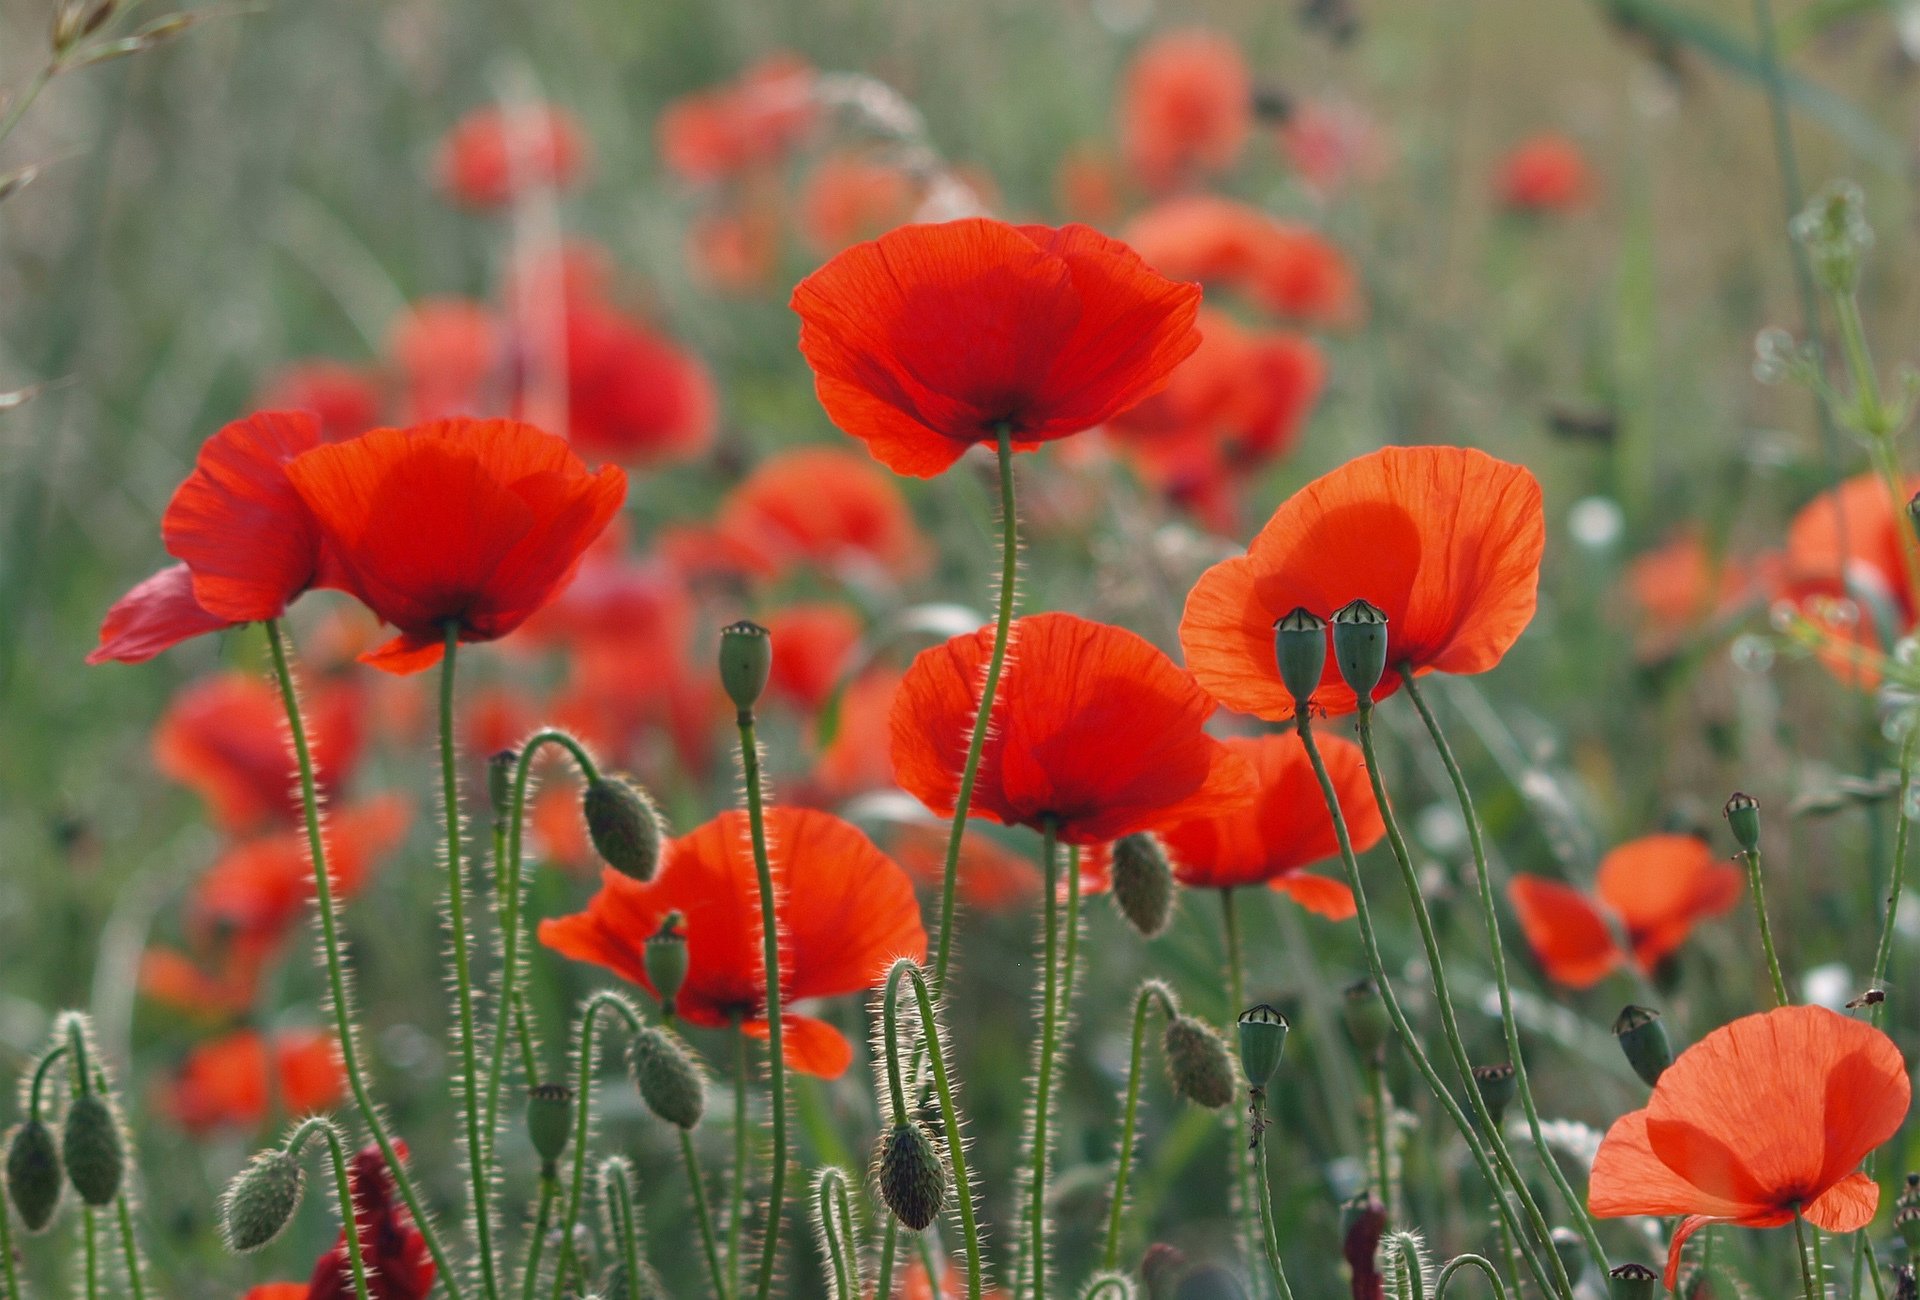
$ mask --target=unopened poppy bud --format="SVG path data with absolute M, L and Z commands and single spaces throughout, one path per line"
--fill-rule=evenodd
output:
M 112 1204 L 119 1191 L 124 1171 L 124 1157 L 118 1125 L 111 1109 L 102 1097 L 92 1092 L 74 1097 L 67 1111 L 62 1138 L 62 1155 L 69 1180 L 85 1204 L 97 1208 Z
M 52 1219 L 60 1198 L 62 1175 L 57 1142 L 50 1128 L 41 1120 L 33 1118 L 15 1128 L 8 1145 L 6 1167 L 7 1188 L 21 1221 L 30 1235 L 45 1229 Z
M 881 1137 L 877 1154 L 877 1180 L 882 1200 L 897 1219 L 910 1230 L 918 1232 L 929 1226 L 937 1216 L 945 1200 L 946 1173 L 937 1151 L 923 1128 L 916 1122 L 903 1122 L 894 1125 Z
M 571 1135 L 574 1115 L 575 1092 L 568 1084 L 535 1084 L 529 1088 L 526 1112 L 526 1126 L 531 1143 L 543 1163 L 543 1174 L 550 1174 L 567 1145 Z
M 660 861 L 663 838 L 658 814 L 650 798 L 638 787 L 620 776 L 605 776 L 588 783 L 583 798 L 583 812 L 594 847 L 604 861 L 625 876 L 643 882 L 652 879 Z
M 1263 1091 L 1278 1068 L 1289 1027 L 1285 1017 L 1269 1005 L 1262 1004 L 1241 1013 L 1237 1020 L 1241 1067 L 1250 1087 L 1256 1091 Z
M 1357 1051 L 1366 1061 L 1379 1060 L 1392 1030 L 1391 1021 L 1377 987 L 1371 979 L 1362 978 L 1344 989 L 1343 1013 L 1346 1027 Z
M 1657 1010 L 1628 1004 L 1614 1022 L 1613 1030 L 1625 1055 L 1635 1071 L 1651 1088 L 1673 1061 L 1672 1046 Z
M 1638 1263 L 1629 1263 L 1613 1268 L 1609 1273 L 1609 1300 L 1651 1300 L 1660 1294 L 1660 1274 L 1648 1266 Z
M 497 751 L 489 758 L 487 768 L 487 786 L 490 803 L 496 823 L 505 823 L 511 814 L 512 794 L 519 757 L 518 752 L 509 748 Z
M 1164 930 L 1171 916 L 1174 887 L 1172 869 L 1158 840 L 1149 833 L 1136 833 L 1116 841 L 1111 847 L 1111 883 L 1114 902 L 1125 919 L 1142 937 L 1153 938 Z
M 1905 1205 L 1897 1208 L 1893 1221 L 1895 1230 L 1904 1242 L 1910 1252 L 1920 1252 L 1920 1205 Z
M 1743 850 L 1751 852 L 1758 850 L 1760 835 L 1760 818 L 1758 801 L 1743 792 L 1735 792 L 1727 801 L 1723 813 L 1736 840 Z
M 1192 1103 L 1211 1109 L 1221 1108 L 1233 1100 L 1236 1090 L 1233 1061 L 1224 1040 L 1211 1026 L 1189 1015 L 1177 1014 L 1169 1019 L 1163 1038 L 1163 1048 L 1169 1073 L 1175 1092 Z
M 1371 703 L 1373 693 L 1385 671 L 1388 649 L 1388 619 L 1383 611 L 1364 600 L 1355 600 L 1335 612 L 1331 619 L 1333 651 L 1341 677 L 1364 706 Z
M 683 930 L 684 917 L 679 911 L 670 911 L 663 920 L 659 928 L 643 945 L 643 962 L 646 973 L 667 1014 L 674 1014 L 677 996 L 685 981 L 689 968 L 689 953 L 687 939 Z
M 1517 1094 L 1517 1076 L 1514 1067 L 1508 1063 L 1474 1066 L 1471 1071 L 1472 1080 L 1496 1127 L 1502 1123 L 1506 1112 Z
M 748 620 L 741 620 L 723 628 L 719 657 L 720 675 L 726 692 L 741 713 L 750 713 L 766 688 L 771 670 L 772 650 L 769 629 Z
M 704 1084 L 698 1066 L 676 1039 L 661 1029 L 647 1026 L 634 1036 L 629 1055 L 630 1068 L 643 1099 L 658 1117 L 689 1131 L 698 1124 L 704 1111 Z
M 262 1249 L 276 1239 L 290 1223 L 301 1202 L 304 1189 L 304 1172 L 298 1161 L 286 1150 L 272 1149 L 258 1154 L 232 1181 L 222 1202 L 222 1225 L 228 1247 L 236 1253 L 248 1253 Z
M 1298 706 L 1310 698 L 1321 682 L 1327 654 L 1327 626 L 1325 621 L 1304 607 L 1297 607 L 1274 623 L 1275 653 L 1282 681 Z

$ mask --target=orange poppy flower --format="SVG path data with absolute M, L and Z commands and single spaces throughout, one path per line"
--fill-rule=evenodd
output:
M 803 603 L 784 608 L 765 619 L 773 647 L 772 665 L 768 685 L 769 692 L 809 715 L 823 705 L 849 666 L 864 629 L 858 613 L 843 604 Z
M 1900 1051 L 1886 1035 L 1867 1024 L 1816 1006 L 1790 1006 L 1734 1020 L 1685 1050 L 1661 1076 L 1646 1106 L 1616 1120 L 1601 1144 L 1591 1175 L 1588 1206 L 1598 1217 L 1685 1216 L 1670 1244 L 1665 1281 L 1675 1288 L 1684 1244 L 1700 1228 L 1717 1222 L 1767 1229 L 1792 1223 L 1796 1209 L 1818 1228 L 1841 1234 L 1870 1224 L 1879 1202 L 1879 1186 L 1856 1166 L 1898 1130 L 1909 1108 L 1911 1087 Z
M 1633 558 L 1625 573 L 1625 587 L 1642 620 L 1640 647 L 1643 656 L 1666 653 L 1703 622 L 1730 612 L 1751 596 L 1759 566 L 1751 566 L 1711 548 L 1698 529 L 1682 529 L 1664 543 Z
M 1916 625 L 1912 586 L 1908 578 L 1901 534 L 1909 525 L 1893 508 L 1883 482 L 1869 472 L 1849 479 L 1804 505 L 1789 525 L 1784 558 L 1776 569 L 1763 574 L 1779 598 L 1793 603 L 1822 635 L 1817 658 L 1844 684 L 1871 690 L 1880 682 L 1876 665 L 1859 661 L 1859 652 L 1885 653 Z M 1904 492 L 1920 491 L 1920 477 L 1906 482 Z
M 484 304 L 461 299 L 428 299 L 415 304 L 392 326 L 387 349 L 400 378 L 402 418 L 413 422 L 462 415 L 476 415 L 497 407 L 504 394 L 502 373 L 507 353 L 506 331 L 494 313 Z
M 436 166 L 441 186 L 455 201 L 470 208 L 504 207 L 527 187 L 565 188 L 577 178 L 584 166 L 588 149 L 574 116 L 548 104 L 521 107 L 484 107 L 468 113 L 452 128 L 442 142 Z
M 457 623 L 461 641 L 490 641 L 509 634 L 567 584 L 587 547 L 610 522 L 625 496 L 625 475 L 613 466 L 592 474 L 565 441 L 517 421 L 450 419 L 408 429 L 378 429 L 344 443 L 320 446 L 295 459 L 287 471 L 337 556 L 349 589 L 400 634 L 362 660 L 394 673 L 416 672 L 440 661 L 447 624 Z
M 1253 796 L 1253 774 L 1245 760 L 1203 731 L 1215 705 L 1189 676 L 1154 646 L 1131 632 L 1057 612 L 1017 619 L 972 798 L 972 815 L 1037 829 L 1052 820 L 1062 843 L 1094 845 L 1184 818 L 1223 815 L 1248 806 Z M 938 816 L 951 816 L 994 632 L 988 626 L 921 652 L 905 676 L 892 710 L 892 755 L 896 780 Z
M 1530 874 L 1516 874 L 1509 884 L 1509 896 L 1530 946 L 1551 979 L 1574 988 L 1590 987 L 1630 959 L 1645 974 L 1682 945 L 1697 922 L 1728 912 L 1738 901 L 1744 878 L 1740 870 L 1719 860 L 1708 843 L 1691 835 L 1656 834 L 1622 844 L 1603 857 L 1595 882 L 1597 901 L 1570 885 Z M 1623 950 L 1616 937 L 1616 923 L 1628 946 Z
M 860 155 L 840 154 L 825 158 L 808 177 L 799 197 L 798 225 L 806 245 L 821 256 L 834 254 L 861 240 L 874 238 L 912 219 L 919 202 L 919 183 L 902 168 Z
M 1039 895 L 1042 888 L 1041 872 L 1030 859 L 1006 848 L 984 834 L 968 831 L 962 835 L 956 890 L 969 908 L 987 913 L 1012 911 Z M 894 856 L 922 888 L 937 889 L 943 885 L 948 828 L 909 822 L 898 829 L 891 843 Z
M 769 56 L 742 73 L 734 82 L 681 98 L 668 105 L 657 123 L 657 143 L 665 165 L 684 179 L 695 182 L 717 182 L 778 161 L 792 150 L 810 131 L 820 111 L 813 96 L 818 73 L 803 59 L 787 52 Z
M 676 1005 L 690 1023 L 720 1027 L 738 1021 L 747 1035 L 766 1038 L 766 980 L 755 870 L 745 814 L 731 810 L 669 844 L 659 875 L 644 884 L 609 869 L 602 872 L 602 885 L 585 912 L 541 923 L 540 941 L 569 958 L 597 964 L 652 991 L 643 960 L 643 946 L 670 910 L 683 913 L 688 941 L 689 971 Z M 782 935 L 782 1003 L 854 993 L 873 987 L 896 957 L 924 958 L 927 941 L 909 878 L 856 828 L 827 813 L 781 806 L 767 810 L 767 826 Z M 852 1048 L 838 1029 L 816 1018 L 786 1013 L 783 1043 L 789 1067 L 818 1077 L 837 1078 L 851 1062 Z
M 364 368 L 318 358 L 283 368 L 270 378 L 257 404 L 262 410 L 298 410 L 312 413 L 320 424 L 322 440 L 332 442 L 355 436 L 378 424 L 385 399 L 378 376 Z
M 292 1031 L 276 1035 L 271 1043 L 257 1031 L 241 1030 L 195 1047 L 169 1083 L 162 1098 L 162 1109 L 184 1129 L 199 1136 L 220 1128 L 258 1128 L 274 1109 L 291 1117 L 331 1108 L 345 1093 L 346 1082 L 332 1035 L 315 1031 Z
M 1221 285 L 1245 294 L 1266 310 L 1304 323 L 1340 328 L 1357 325 L 1366 313 L 1357 275 L 1343 254 L 1324 237 L 1305 227 L 1280 221 L 1248 205 L 1215 196 L 1195 195 L 1166 200 L 1138 216 L 1127 228 L 1127 240 L 1150 265 L 1165 275 Z
M 737 557 L 752 575 L 776 580 L 801 566 L 812 566 L 850 582 L 865 586 L 911 576 L 924 567 L 930 552 L 897 485 L 859 454 L 833 447 L 805 447 L 769 456 L 726 496 L 715 524 L 722 553 Z
M 1563 135 L 1546 131 L 1528 138 L 1514 147 L 1501 163 L 1497 184 L 1499 201 L 1512 210 L 1538 213 L 1565 212 L 1584 206 L 1592 197 L 1594 182 L 1590 167 L 1578 145 Z
M 994 443 L 1003 424 L 1023 449 L 1093 427 L 1155 392 L 1200 342 L 1194 323 L 1201 291 L 1156 275 L 1130 248 L 1087 227 L 1015 226 L 982 217 L 939 224 L 906 226 L 841 253 L 798 285 L 790 303 L 802 319 L 800 347 L 814 371 L 819 399 L 836 426 L 867 443 L 873 455 L 896 472 L 928 478 L 950 467 L 972 444 Z
M 1388 447 L 1361 457 L 1304 487 L 1280 507 L 1250 545 L 1248 553 L 1208 568 L 1189 595 L 1179 631 L 1189 667 L 1202 686 L 1228 708 L 1278 722 L 1293 717 L 1294 702 L 1278 673 L 1272 627 L 1278 619 L 1300 606 L 1324 618 L 1353 599 L 1365 599 L 1388 614 L 1389 666 L 1373 696 L 1378 701 L 1399 688 L 1401 667 L 1462 674 L 1483 672 L 1495 666 L 1532 618 L 1545 531 L 1539 484 L 1527 470 L 1471 449 L 1451 447 Z M 1330 655 L 1325 676 L 1312 701 L 1315 708 L 1332 715 L 1353 712 L 1358 704 Z
M 1161 33 L 1144 44 L 1127 70 L 1121 109 L 1121 135 L 1130 168 L 1150 190 L 1166 190 L 1231 168 L 1253 127 L 1253 96 L 1250 73 L 1239 47 L 1226 36 L 1201 28 Z
M 142 996 L 175 1012 L 196 1020 L 243 1016 L 254 1005 L 264 958 L 243 944 L 222 944 L 210 970 L 187 953 L 167 948 L 151 948 L 142 956 L 138 984 Z

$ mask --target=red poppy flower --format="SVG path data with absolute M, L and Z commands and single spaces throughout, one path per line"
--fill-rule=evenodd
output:
M 745 813 L 730 811 L 670 843 L 659 875 L 644 884 L 610 870 L 602 872 L 602 887 L 582 913 L 541 923 L 540 941 L 568 957 L 600 965 L 651 990 L 643 960 L 643 946 L 670 910 L 684 914 L 690 969 L 676 1003 L 680 1014 L 694 1025 L 724 1026 L 738 1019 L 749 1036 L 766 1038 L 766 978 L 761 956 L 762 932 L 755 871 Z M 874 986 L 897 956 L 924 958 L 926 941 L 910 879 L 856 828 L 828 814 L 807 809 L 771 808 L 766 819 L 782 934 L 782 1008 L 794 1001 L 854 993 Z M 837 1029 L 820 1020 L 787 1012 L 784 1045 L 789 1067 L 818 1077 L 837 1078 L 851 1062 L 851 1047 Z
M 1690 835 L 1656 834 L 1622 844 L 1603 857 L 1595 882 L 1597 901 L 1570 885 L 1533 875 L 1519 873 L 1509 883 L 1509 896 L 1529 943 L 1551 979 L 1578 989 L 1593 985 L 1630 959 L 1645 974 L 1682 945 L 1696 923 L 1727 911 L 1737 903 L 1744 882 L 1741 871 L 1719 860 L 1707 842 Z M 1616 938 L 1616 923 L 1628 944 L 1624 951 Z
M 211 969 L 189 954 L 169 948 L 150 948 L 142 957 L 138 981 L 142 997 L 194 1020 L 213 1020 L 244 1015 L 254 1006 L 264 957 L 244 944 L 216 943 L 219 949 Z
M 376 1145 L 358 1151 L 350 1163 L 349 1183 L 357 1231 L 363 1249 L 370 1300 L 424 1300 L 432 1292 L 436 1269 L 425 1241 L 393 1189 L 387 1163 Z M 355 1295 L 344 1230 L 331 1250 L 318 1260 L 309 1283 L 308 1300 L 346 1300 Z
M 473 209 L 504 206 L 529 187 L 564 188 L 574 181 L 584 167 L 587 151 L 583 136 L 573 115 L 547 104 L 518 107 L 485 107 L 470 112 L 456 124 L 441 143 L 437 166 L 440 185 L 456 201 Z
M 328 360 L 309 360 L 284 368 L 270 378 L 257 405 L 263 410 L 309 411 L 320 423 L 322 441 L 334 442 L 355 436 L 379 424 L 384 397 L 378 377 L 366 369 Z
M 663 111 L 657 126 L 658 148 L 667 167 L 688 181 L 712 183 L 782 159 L 810 130 L 819 112 L 813 95 L 818 73 L 799 56 L 781 53 L 767 57 L 741 74 L 734 82 L 676 100 Z
M 507 351 L 506 331 L 494 313 L 483 304 L 461 299 L 429 299 L 415 304 L 393 326 L 387 348 L 401 379 L 403 418 L 413 422 L 463 415 L 476 415 L 497 408 L 504 396 L 503 369 Z
M 919 183 L 902 168 L 860 155 L 838 154 L 822 160 L 807 179 L 799 198 L 798 225 L 807 246 L 820 255 L 832 255 L 862 240 L 874 238 L 911 220 L 919 202 Z
M 1267 310 L 1302 322 L 1339 328 L 1354 326 L 1365 316 L 1357 275 L 1343 254 L 1324 237 L 1304 227 L 1278 221 L 1260 210 L 1220 197 L 1194 195 L 1165 201 L 1138 216 L 1127 229 L 1127 240 L 1150 265 L 1165 275 L 1217 284 L 1246 294 Z
M 327 1109 L 345 1094 L 346 1082 L 332 1035 L 314 1031 L 291 1031 L 277 1035 L 271 1042 L 254 1030 L 241 1030 L 196 1047 L 173 1077 L 162 1100 L 163 1109 L 182 1127 L 198 1136 L 220 1128 L 256 1129 L 275 1111 L 293 1117 Z
M 1728 614 L 1753 596 L 1755 583 L 1769 565 L 1751 565 L 1713 549 L 1696 529 L 1680 530 L 1666 542 L 1635 557 L 1626 568 L 1625 587 L 1643 622 L 1638 645 L 1642 656 L 1655 657 L 1669 652 L 1704 621 Z
M 1182 818 L 1223 815 L 1250 804 L 1254 780 L 1247 762 L 1202 730 L 1215 705 L 1165 654 L 1131 632 L 1065 614 L 1046 613 L 1016 620 L 972 799 L 972 815 L 1037 829 L 1051 819 L 1063 844 L 1098 844 Z M 952 814 L 993 636 L 990 626 L 921 652 L 905 676 L 892 711 L 892 756 L 897 782 L 940 817 Z
M 1841 682 L 1860 689 L 1875 689 L 1881 678 L 1876 664 L 1861 659 L 1862 652 L 1885 653 L 1916 625 L 1914 599 L 1903 550 L 1904 512 L 1895 512 L 1883 481 L 1870 472 L 1850 479 L 1804 505 L 1790 524 L 1784 558 L 1777 570 L 1766 573 L 1780 598 L 1792 602 L 1822 636 L 1817 657 Z M 1920 490 L 1920 479 L 1911 479 L 1902 487 L 1905 494 Z
M 716 530 L 721 551 L 736 558 L 754 576 L 776 579 L 805 564 L 863 586 L 911 576 L 925 566 L 929 550 L 897 485 L 858 454 L 831 447 L 805 447 L 769 457 L 728 494 L 719 511 Z
M 802 321 L 800 347 L 815 373 L 818 397 L 837 427 L 866 441 L 874 456 L 899 473 L 928 478 L 947 468 L 975 443 L 994 443 L 1003 424 L 1024 448 L 1091 428 L 1157 391 L 1197 345 L 1198 288 L 1158 276 L 1128 247 L 1086 227 L 1014 226 L 982 217 L 939 224 L 907 226 L 846 250 L 799 284 L 791 300 Z
M 864 629 L 858 613 L 839 604 L 806 603 L 789 606 L 766 618 L 773 649 L 772 666 L 768 684 L 769 692 L 809 715 L 825 703 L 849 666 Z
M 1249 546 L 1248 554 L 1207 569 L 1189 595 L 1179 632 L 1189 666 L 1200 684 L 1228 708 L 1276 721 L 1291 719 L 1295 708 L 1274 660 L 1273 623 L 1299 606 L 1325 618 L 1353 599 L 1365 599 L 1388 614 L 1389 666 L 1373 696 L 1378 701 L 1399 688 L 1399 667 L 1463 674 L 1485 672 L 1497 663 L 1532 618 L 1545 531 L 1539 484 L 1527 470 L 1471 449 L 1448 447 L 1388 447 L 1362 457 L 1307 485 L 1281 506 Z M 1356 703 L 1330 655 L 1324 680 L 1312 698 L 1315 708 L 1334 715 L 1355 711 Z
M 1012 911 L 1039 895 L 1043 886 L 1040 870 L 1029 858 L 1004 847 L 984 834 L 968 831 L 963 833 L 957 872 L 956 890 L 969 909 L 990 913 Z M 898 829 L 891 843 L 894 856 L 922 888 L 937 889 L 943 885 L 949 828 L 909 822 Z
M 1895 1043 L 1877 1029 L 1820 1007 L 1790 1006 L 1736 1020 L 1690 1046 L 1660 1077 L 1647 1106 L 1617 1120 L 1601 1144 L 1591 1175 L 1588 1206 L 1598 1217 L 1685 1216 L 1670 1244 L 1665 1281 L 1674 1289 L 1685 1242 L 1700 1228 L 1716 1222 L 1763 1229 L 1789 1224 L 1797 1210 L 1818 1228 L 1842 1234 L 1866 1227 L 1877 1209 L 1880 1188 L 1856 1166 L 1898 1130 L 1909 1108 L 1911 1091 L 1905 1063 Z
M 1142 47 L 1127 70 L 1121 114 L 1121 133 L 1129 165 L 1148 189 L 1167 190 L 1228 169 L 1235 162 L 1253 125 L 1253 97 L 1250 73 L 1239 47 L 1226 36 L 1200 28 L 1158 34 Z
M 625 475 L 613 466 L 592 474 L 563 440 L 516 421 L 449 419 L 406 430 L 381 428 L 345 443 L 317 447 L 294 460 L 287 471 L 337 556 L 351 591 L 401 634 L 362 659 L 396 674 L 417 671 L 440 660 L 447 624 L 457 623 L 461 641 L 489 641 L 509 634 L 567 584 L 586 548 L 613 518 L 625 493 Z
M 1511 150 L 1500 166 L 1497 188 L 1500 203 L 1511 209 L 1538 213 L 1571 211 L 1587 204 L 1595 187 L 1590 167 L 1578 146 L 1565 136 L 1549 132 L 1529 137 Z
M 264 1284 L 251 1288 L 241 1300 L 308 1300 L 309 1288 L 308 1283 L 277 1282 Z
M 894 705 L 903 677 L 896 669 L 880 667 L 865 672 L 845 689 L 840 699 L 831 740 L 820 753 L 806 788 L 809 802 L 832 806 L 863 794 L 895 788 L 889 749 Z
M 638 466 L 681 461 L 699 455 L 710 444 L 718 417 L 718 400 L 711 376 L 700 359 L 657 331 L 597 300 L 574 295 L 564 306 L 564 328 L 568 439 L 582 455 L 607 458 Z

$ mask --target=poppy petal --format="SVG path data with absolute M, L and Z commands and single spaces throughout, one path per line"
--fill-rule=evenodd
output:
M 1329 920 L 1339 921 L 1353 918 L 1357 912 L 1356 900 L 1350 887 L 1345 883 L 1307 872 L 1294 872 L 1274 880 L 1271 887 L 1290 896 L 1305 909 Z
M 1618 967 L 1624 959 L 1607 919 L 1582 891 L 1561 882 L 1523 873 L 1514 875 L 1508 886 L 1508 896 L 1531 949 L 1550 978 L 1571 988 L 1592 987 Z
M 1620 917 L 1631 940 L 1636 961 L 1644 971 L 1678 948 L 1698 921 L 1728 909 L 1737 901 L 1744 884 L 1741 871 L 1719 860 L 1711 846 L 1694 835 L 1659 834 L 1627 842 L 1610 851 L 1601 861 L 1595 883 L 1598 894 Z
M 1664 1277 L 1665 1288 L 1677 1292 L 1679 1271 L 1685 1245 L 1689 1239 L 1702 1228 L 1733 1220 L 1705 1215 L 1692 1215 L 1684 1219 L 1676 1228 L 1670 1242 Z
M 1649 1138 L 1647 1110 L 1641 1109 L 1622 1116 L 1609 1128 L 1596 1155 L 1590 1177 L 1588 1203 L 1592 1214 L 1605 1218 L 1639 1215 L 1670 1216 L 1704 1211 L 1730 1220 L 1754 1212 L 1755 1205 L 1709 1194 L 1655 1154 Z
M 1835 1234 L 1849 1233 L 1866 1227 L 1871 1223 L 1877 1211 L 1881 1193 L 1878 1183 L 1863 1172 L 1853 1172 L 1836 1182 L 1817 1198 L 1807 1203 L 1801 1210 L 1806 1219 L 1817 1227 Z
M 836 1079 L 845 1073 L 853 1058 L 852 1045 L 839 1030 L 826 1022 L 807 1016 L 784 1014 L 782 1018 L 783 1036 L 783 1055 L 788 1067 L 801 1073 L 825 1079 Z M 742 1021 L 741 1031 L 749 1037 L 765 1041 L 769 1038 L 771 1025 L 764 1017 Z
M 111 661 L 141 663 L 185 640 L 232 627 L 233 622 L 206 611 L 193 596 L 193 574 L 183 563 L 160 570 L 131 589 L 110 608 L 100 628 L 99 642 L 86 658 L 88 665 Z

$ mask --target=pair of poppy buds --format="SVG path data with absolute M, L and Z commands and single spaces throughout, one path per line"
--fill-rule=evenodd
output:
M 1364 707 L 1368 707 L 1386 669 L 1388 649 L 1388 617 L 1382 609 L 1362 599 L 1355 599 L 1324 620 L 1304 607 L 1297 607 L 1274 623 L 1275 653 L 1282 681 L 1301 709 L 1322 683 L 1328 649 L 1328 626 L 1332 628 L 1332 651 L 1340 676 Z
M 54 1218 L 64 1184 L 71 1185 L 84 1205 L 96 1209 L 112 1205 L 122 1190 L 127 1159 L 119 1119 L 107 1094 L 104 1076 L 89 1070 L 85 1039 L 90 1032 L 80 1022 L 69 1019 L 58 1032 L 68 1040 L 42 1057 L 33 1076 L 26 1121 L 16 1127 L 8 1140 L 5 1163 L 6 1189 L 29 1235 L 43 1231 Z M 42 1096 L 52 1066 L 64 1057 L 75 1071 L 76 1087 L 57 1133 L 42 1116 Z

